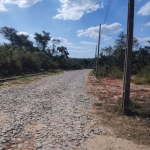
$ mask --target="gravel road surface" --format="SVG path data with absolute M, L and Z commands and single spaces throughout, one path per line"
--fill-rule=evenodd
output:
M 99 134 L 100 132 L 95 118 L 86 115 L 85 113 L 89 108 L 94 98 L 87 95 L 86 88 L 86 79 L 88 74 L 91 70 L 79 70 L 77 71 L 70 71 L 54 76 L 46 77 L 35 82 L 27 84 L 15 86 L 4 88 L 2 87 L 0 91 L 0 150 L 66 150 L 85 150 L 87 149 L 83 143 L 88 138 L 93 134 Z

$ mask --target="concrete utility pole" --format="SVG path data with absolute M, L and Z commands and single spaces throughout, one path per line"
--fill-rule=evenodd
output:
M 100 23 L 99 29 L 99 33 L 98 46 L 98 53 L 96 65 L 96 78 L 98 75 L 98 65 L 99 57 L 100 45 L 100 41 L 101 29 L 101 25 Z
M 131 69 L 132 53 L 132 48 L 133 38 L 133 34 L 134 18 L 134 0 L 128 0 L 128 13 L 127 34 L 127 48 L 125 52 L 125 62 L 124 66 L 125 64 L 124 71 L 125 71 L 124 74 L 124 82 L 123 89 L 124 87 L 123 96 L 123 113 L 126 115 L 128 115 L 129 111 L 129 107 L 130 91 L 130 85 L 131 73 Z

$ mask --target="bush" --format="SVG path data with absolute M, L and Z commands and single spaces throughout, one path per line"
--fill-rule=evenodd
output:
M 105 77 L 110 76 L 112 78 L 122 78 L 123 77 L 123 73 L 122 70 L 121 72 L 119 68 L 115 67 L 112 68 L 107 65 L 103 66 L 100 66 L 98 70 L 98 76 Z
M 122 78 L 123 76 L 123 72 L 121 71 L 119 71 L 121 70 L 116 67 L 114 67 L 111 71 L 111 78 Z
M 50 69 L 81 69 L 81 64 L 79 63 L 68 60 L 68 59 L 61 56 L 56 55 L 56 56 L 49 55 L 49 53 L 40 51 L 30 50 L 24 49 L 24 47 L 13 46 L 10 44 L 2 44 L 4 45 L 0 45 L 0 76 L 1 78 L 11 76 L 18 75 L 22 75 L 31 73 L 48 71 Z
M 147 66 L 138 73 L 132 80 L 133 83 L 138 84 L 150 84 L 150 65 Z
M 109 75 L 110 73 L 110 71 L 109 66 L 105 65 L 106 66 L 100 66 L 98 69 L 98 76 L 105 77 Z

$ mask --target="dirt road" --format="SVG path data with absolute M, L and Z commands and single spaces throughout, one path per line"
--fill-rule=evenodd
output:
M 90 70 L 83 70 L 81 71 L 73 71 L 65 72 L 62 74 L 45 78 L 33 83 L 12 87 L 2 88 L 0 91 L 0 137 L 0 149 L 15 149 L 13 150 L 22 149 L 26 150 L 29 149 L 41 149 L 46 150 L 55 149 L 84 149 L 83 141 L 93 133 L 98 134 L 101 132 L 96 125 L 97 124 L 94 118 L 91 118 L 83 114 L 89 108 L 93 98 L 86 94 L 86 77 Z
M 86 82 L 87 76 L 91 70 L 81 70 L 79 71 L 73 71 L 65 72 L 61 74 L 54 76 L 44 78 L 32 83 L 8 87 L 4 86 L 0 88 L 0 150 L 59 150 L 91 150 L 124 149 L 144 149 L 148 150 L 148 147 L 144 146 L 139 146 L 129 141 L 121 139 L 117 139 L 113 133 L 98 123 L 96 115 L 91 115 L 91 109 L 92 102 L 94 102 L 96 98 L 88 94 L 87 93 Z

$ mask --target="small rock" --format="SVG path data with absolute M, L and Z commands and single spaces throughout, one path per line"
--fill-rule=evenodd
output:
M 22 144 L 18 144 L 18 149 L 21 149 L 22 148 Z
M 36 143 L 36 148 L 39 148 L 43 145 L 41 143 L 37 142 Z
M 87 148 L 85 147 L 86 146 L 82 144 L 80 147 L 82 148 L 80 149 L 87 150 Z
M 97 129 L 94 129 L 94 134 L 99 134 L 100 132 L 99 128 L 95 128 Z
M 20 142 L 23 140 L 21 138 L 17 138 L 17 141 Z

